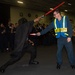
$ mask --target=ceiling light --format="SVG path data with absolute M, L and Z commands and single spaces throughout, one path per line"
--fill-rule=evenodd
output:
M 23 4 L 23 2 L 21 1 L 17 1 L 17 3 Z
M 53 8 L 50 8 L 50 10 L 53 10 Z
M 68 3 L 68 5 L 71 5 L 71 3 Z
M 64 10 L 66 12 L 69 10 Z

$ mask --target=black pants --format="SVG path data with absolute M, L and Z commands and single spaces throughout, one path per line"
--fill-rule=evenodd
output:
M 2 66 L 1 68 L 6 69 L 8 66 L 13 64 L 20 60 L 26 52 L 29 52 L 31 55 L 29 62 L 34 61 L 34 60 L 36 57 L 36 51 L 35 47 L 30 44 L 28 44 L 26 48 L 26 46 L 22 48 L 24 49 L 20 52 L 16 52 L 12 54 L 11 55 L 11 59 Z

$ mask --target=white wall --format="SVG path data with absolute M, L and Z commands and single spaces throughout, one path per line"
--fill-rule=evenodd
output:
M 23 13 L 23 17 L 24 17 L 28 20 L 33 20 L 37 17 L 35 17 L 36 13 L 38 16 L 43 16 L 41 15 L 46 14 L 44 12 L 32 10 L 19 7 L 15 7 L 13 5 L 10 9 L 10 16 L 11 22 L 15 24 L 17 21 L 18 23 L 19 18 L 21 18 L 20 15 L 21 11 Z M 49 24 L 50 22 L 49 16 L 47 16 L 43 18 L 40 22 L 41 23 Z M 32 14 L 31 15 L 31 17 L 28 17 L 28 13 Z

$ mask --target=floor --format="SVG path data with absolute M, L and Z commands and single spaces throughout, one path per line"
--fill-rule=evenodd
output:
M 75 75 L 75 69 L 71 69 L 67 56 L 65 49 L 64 47 L 62 54 L 63 52 L 63 63 L 60 70 L 57 70 L 56 67 L 56 58 L 57 46 L 56 45 L 52 45 L 50 46 L 38 46 L 37 51 L 37 56 L 36 60 L 40 61 L 39 62 L 39 64 L 37 65 L 28 65 L 28 63 L 30 55 L 26 53 L 21 60 L 14 64 L 10 66 L 6 69 L 5 73 L 0 73 L 0 75 Z M 11 52 L 3 52 L 5 53 L 0 53 L 0 67 L 2 65 L 9 60 L 10 56 L 9 57 L 10 53 Z M 74 46 L 74 55 L 75 53 L 75 44 Z

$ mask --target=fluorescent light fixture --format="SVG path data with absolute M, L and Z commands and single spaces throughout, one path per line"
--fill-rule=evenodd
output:
M 68 5 L 73 5 L 70 3 L 68 3 Z
M 53 8 L 50 8 L 50 10 L 53 10 Z
M 17 1 L 17 3 L 23 4 L 23 2 L 21 1 Z
M 69 10 L 64 10 L 66 12 Z

